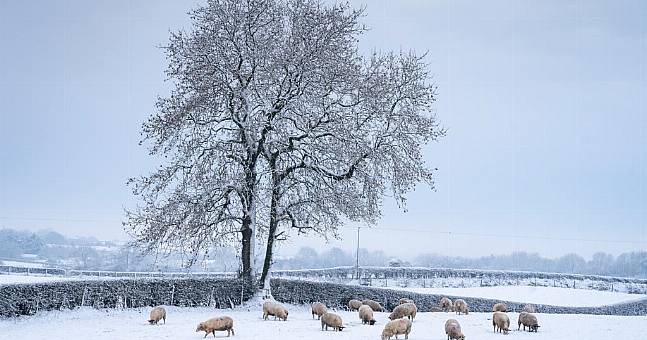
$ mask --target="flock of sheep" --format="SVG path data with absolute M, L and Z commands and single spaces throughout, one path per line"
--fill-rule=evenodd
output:
M 412 299 L 402 298 L 387 318 L 391 320 L 385 325 L 381 335 L 381 340 L 387 340 L 403 334 L 407 340 L 418 309 Z M 353 299 L 348 302 L 349 311 L 357 311 L 362 324 L 374 325 L 376 321 L 372 312 L 385 312 L 384 308 L 376 301 L 368 299 L 362 301 Z M 316 315 L 321 323 L 322 331 L 330 328 L 336 331 L 342 331 L 344 327 L 342 319 L 338 314 L 328 312 L 326 305 L 320 302 L 316 302 L 311 305 L 313 320 Z M 215 331 L 227 331 L 227 336 L 235 335 L 233 327 L 233 318 L 226 316 L 222 316 L 207 320 L 198 324 L 196 332 L 204 331 L 206 336 L 212 333 L 215 338 Z M 493 306 L 492 323 L 494 332 L 508 333 L 510 325 L 510 320 L 507 314 L 507 306 L 503 303 L 498 303 Z M 524 332 L 527 326 L 530 332 L 536 332 L 540 326 L 534 313 L 534 307 L 530 304 L 526 304 L 518 319 L 518 330 L 523 325 Z M 289 312 L 283 305 L 272 301 L 268 301 L 263 304 L 263 319 L 266 320 L 271 316 L 287 322 Z M 453 302 L 444 296 L 439 302 L 440 309 L 446 312 L 455 312 L 459 315 L 464 314 L 469 314 L 469 306 L 463 299 L 457 299 Z M 462 332 L 460 324 L 456 319 L 448 319 L 445 324 L 445 331 L 448 340 L 464 340 L 465 336 Z M 166 310 L 159 305 L 150 311 L 149 323 L 156 324 L 161 320 L 166 321 Z

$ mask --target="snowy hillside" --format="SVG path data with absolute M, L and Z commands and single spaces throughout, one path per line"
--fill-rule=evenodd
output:
M 461 296 L 474 297 L 541 304 L 546 304 L 558 306 L 600 306 L 638 300 L 647 298 L 647 295 L 578 289 L 551 287 L 517 286 L 497 286 L 493 287 L 444 288 L 428 288 L 410 287 L 406 288 L 390 287 L 392 289 L 399 289 L 412 292 L 427 294 L 440 294 L 454 296 Z
M 123 339 L 201 339 L 205 333 L 195 333 L 196 325 L 201 321 L 219 315 L 229 315 L 234 319 L 235 339 L 307 339 L 311 340 L 336 339 L 379 339 L 384 324 L 388 321 L 386 313 L 376 313 L 377 324 L 373 326 L 362 325 L 355 312 L 338 311 L 347 327 L 339 334 L 321 331 L 320 323 L 313 319 L 307 306 L 288 306 L 290 312 L 288 322 L 261 319 L 261 308 L 256 304 L 229 310 L 219 310 L 208 308 L 185 308 L 167 307 L 168 315 L 167 323 L 156 326 L 148 325 L 147 320 L 149 308 L 126 310 L 97 310 L 86 308 L 70 311 L 43 313 L 35 316 L 0 320 L 0 334 L 7 339 L 33 340 L 46 338 L 75 340 L 80 339 L 106 340 Z M 509 313 L 512 331 L 508 338 L 541 340 L 604 339 L 634 339 L 636 334 L 647 334 L 647 324 L 642 317 L 537 314 L 541 328 L 537 334 L 516 330 L 517 313 Z M 502 339 L 503 335 L 493 333 L 490 313 L 474 313 L 458 316 L 451 313 L 419 313 L 413 325 L 409 339 L 446 340 L 443 325 L 448 318 L 456 318 L 461 324 L 467 339 Z M 224 337 L 227 333 L 217 332 L 218 339 Z

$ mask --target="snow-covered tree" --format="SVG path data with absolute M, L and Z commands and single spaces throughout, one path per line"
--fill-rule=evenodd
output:
M 131 181 L 133 191 L 140 199 L 139 207 L 128 212 L 125 224 L 137 242 L 150 251 L 181 249 L 190 253 L 194 259 L 214 245 L 229 243 L 240 244 L 241 274 L 248 279 L 253 277 L 256 239 L 262 235 L 267 239 L 263 278 L 268 274 L 275 242 L 293 230 L 331 235 L 344 220 L 373 222 L 378 218 L 381 199 L 389 191 L 398 202 L 404 203 L 406 193 L 419 181 L 433 185 L 431 171 L 424 164 L 420 147 L 442 135 L 430 107 L 435 98 L 423 58 L 410 53 L 373 54 L 366 59 L 358 53 L 357 41 L 364 28 L 359 22 L 362 12 L 345 5 L 326 5 L 316 0 L 211 0 L 192 12 L 193 26 L 190 32 L 174 32 L 166 49 L 169 62 L 167 73 L 174 87 L 170 95 L 158 99 L 158 109 L 143 126 L 143 141 L 149 145 L 151 154 L 163 157 L 164 163 L 154 173 Z

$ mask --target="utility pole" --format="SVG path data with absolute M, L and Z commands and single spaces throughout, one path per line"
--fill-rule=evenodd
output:
M 356 279 L 359 280 L 359 256 L 360 238 L 360 228 L 358 225 L 357 230 L 357 240 L 356 259 Z

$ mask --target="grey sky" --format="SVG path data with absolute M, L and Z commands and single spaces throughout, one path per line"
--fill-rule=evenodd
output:
M 484 255 L 525 249 L 553 257 L 572 251 L 588 256 L 597 249 L 614 253 L 647 248 L 647 109 L 644 98 L 647 93 L 647 2 L 637 1 L 352 1 L 356 6 L 367 6 L 364 21 L 370 28 L 360 42 L 361 51 L 411 49 L 428 53 L 438 90 L 437 113 L 449 135 L 426 149 L 429 164 L 439 168 L 435 193 L 422 186 L 410 196 L 407 213 L 403 213 L 391 202 L 386 202 L 383 219 L 375 229 L 362 231 L 363 245 L 403 256 L 410 252 L 436 252 L 454 255 Z M 187 10 L 197 2 L 159 1 L 55 1 L 41 2 L 0 0 L 0 8 L 0 226 L 29 229 L 50 228 L 64 233 L 124 239 L 120 224 L 123 207 L 133 203 L 124 181 L 155 166 L 142 147 L 138 146 L 140 124 L 153 109 L 156 95 L 166 93 L 164 56 L 157 46 L 166 42 L 169 31 L 188 25 Z M 350 226 L 341 231 L 344 240 L 325 244 L 319 239 L 294 239 L 281 248 L 288 255 L 303 243 L 320 249 L 337 245 L 349 249 L 355 246 L 356 231 Z

